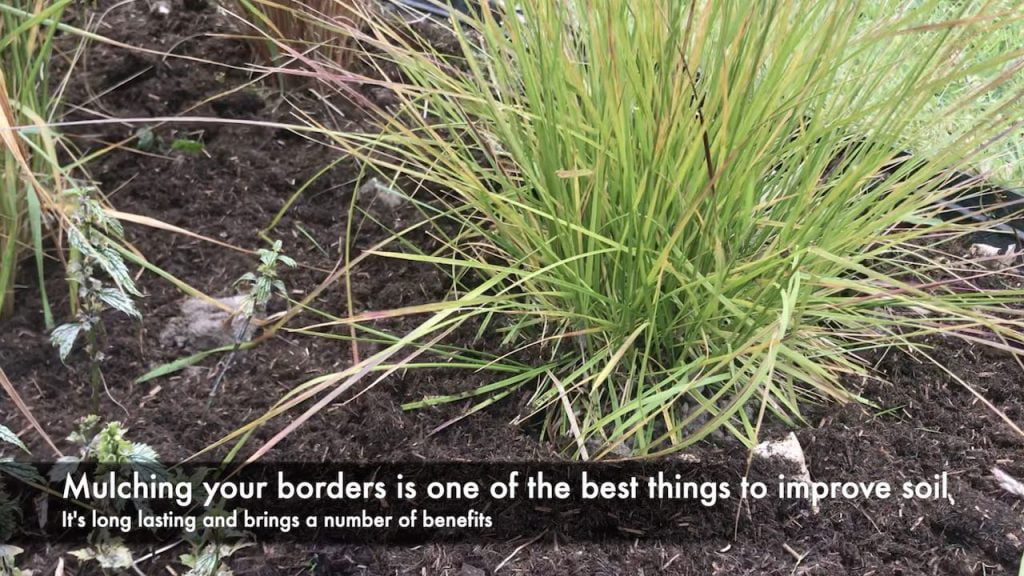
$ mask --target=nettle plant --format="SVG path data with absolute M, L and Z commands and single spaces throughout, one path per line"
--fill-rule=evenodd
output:
M 103 313 L 109 309 L 117 310 L 134 319 L 142 318 L 132 299 L 140 295 L 119 251 L 117 244 L 123 240 L 124 231 L 120 223 L 107 215 L 102 205 L 92 195 L 95 191 L 90 188 L 76 188 L 65 193 L 71 206 L 66 236 L 70 251 L 67 272 L 69 282 L 77 288 L 72 306 L 76 316 L 74 321 L 57 326 L 51 334 L 51 342 L 57 348 L 61 361 L 66 361 L 80 337 L 84 338 L 90 369 L 90 379 L 94 404 L 98 403 L 100 390 L 104 388 L 101 367 L 102 360 Z
M 126 436 L 126 431 L 120 422 L 109 422 L 104 426 L 97 415 L 89 415 L 79 420 L 76 428 L 66 440 L 79 447 L 79 455 L 64 457 L 59 460 L 60 465 L 59 474 L 71 473 L 80 463 L 87 462 L 96 463 L 98 473 L 134 471 L 159 474 L 157 476 L 166 476 L 166 471 L 159 461 L 159 456 L 149 445 L 131 441 Z
M 111 472 L 127 477 L 136 471 L 142 479 L 153 477 L 162 480 L 190 481 L 197 487 L 209 470 L 199 468 L 190 479 L 173 475 L 160 461 L 158 453 L 149 445 L 132 441 L 127 436 L 127 431 L 118 421 L 103 425 L 97 416 L 91 415 L 80 420 L 75 431 L 68 437 L 68 441 L 80 447 L 78 456 L 61 458 L 51 476 L 51 481 L 75 473 L 84 462 L 90 464 L 98 479 Z M 180 560 L 188 569 L 186 576 L 231 576 L 233 572 L 228 565 L 229 558 L 238 551 L 251 545 L 244 532 L 228 529 L 205 529 L 194 533 L 183 533 L 183 539 L 190 546 L 190 553 L 181 555 Z M 69 553 L 82 562 L 95 562 L 105 572 L 121 572 L 136 568 L 133 553 L 121 537 L 113 536 L 107 529 L 97 529 L 90 533 L 87 546 Z M 148 510 L 148 502 L 144 500 L 106 499 L 89 503 L 105 514 L 123 513 L 129 504 L 142 511 Z M 220 509 L 206 511 L 207 515 L 227 513 Z
M 51 471 L 50 482 L 58 482 L 75 473 L 83 463 L 91 464 L 96 479 L 112 472 L 127 477 L 136 472 L 143 478 L 155 477 L 161 479 L 168 477 L 168 471 L 159 460 L 159 455 L 149 445 L 131 441 L 126 436 L 126 429 L 118 422 L 109 422 L 104 426 L 97 415 L 90 415 L 79 420 L 76 430 L 69 435 L 68 441 L 79 447 L 79 455 L 60 458 Z M 94 529 L 89 535 L 87 546 L 69 553 L 82 562 L 96 562 L 105 573 L 132 569 L 135 565 L 132 553 L 122 538 L 112 535 L 107 528 Z M 146 501 L 109 498 L 89 503 L 102 513 L 109 515 L 122 513 L 130 503 L 143 511 L 147 506 Z

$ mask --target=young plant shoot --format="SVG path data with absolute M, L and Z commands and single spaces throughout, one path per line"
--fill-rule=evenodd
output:
M 243 341 L 249 333 L 254 316 L 264 314 L 271 297 L 276 293 L 287 299 L 287 290 L 278 273 L 278 267 L 283 265 L 291 269 L 298 264 L 292 258 L 281 254 L 282 244 L 281 240 L 275 240 L 270 249 L 258 249 L 260 263 L 255 272 L 247 272 L 236 281 L 236 285 L 242 285 L 247 290 L 237 313 L 244 319 L 242 325 L 234 335 L 235 342 L 232 349 L 218 373 L 210 392 L 210 401 L 215 396 Z

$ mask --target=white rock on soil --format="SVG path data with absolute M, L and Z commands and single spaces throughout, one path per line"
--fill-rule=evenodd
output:
M 371 206 L 379 207 L 391 210 L 397 209 L 405 202 L 406 198 L 401 192 L 382 183 L 375 177 L 373 177 L 359 188 L 360 199 L 371 203 Z
M 1003 250 L 996 246 L 982 243 L 976 243 L 971 245 L 969 252 L 971 257 L 978 259 L 984 260 L 986 265 L 991 268 L 1004 268 L 1013 266 L 1020 253 L 1009 250 Z
M 804 452 L 795 434 L 791 431 L 783 440 L 771 441 L 766 441 L 757 445 L 754 450 L 754 455 L 759 458 L 767 460 L 781 459 L 796 465 L 798 470 L 796 476 L 789 479 L 811 484 L 811 480 Z M 816 498 L 811 497 L 811 509 L 814 514 L 819 514 L 819 504 Z
M 244 342 L 250 339 L 254 331 L 253 322 L 246 327 L 245 318 L 238 314 L 230 312 L 204 299 L 192 297 L 183 301 L 180 306 L 181 314 L 169 320 L 159 336 L 160 344 L 165 347 L 181 348 L 196 351 L 234 344 L 237 341 Z M 244 294 L 216 299 L 227 308 L 236 312 L 244 300 Z
M 171 12 L 171 6 L 169 0 L 157 0 L 151 3 L 150 8 L 151 13 L 159 17 L 167 17 Z
M 1009 493 L 1019 497 L 1024 498 L 1024 483 L 1011 476 L 997 467 L 992 468 L 992 472 L 1000 487 Z

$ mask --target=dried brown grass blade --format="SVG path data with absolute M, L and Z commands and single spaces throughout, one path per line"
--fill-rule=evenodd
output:
M 23 416 L 28 420 L 30 424 L 49 446 L 57 457 L 65 456 L 59 449 L 42 427 L 34 416 L 4 372 L 0 367 L 0 387 L 2 387 Z

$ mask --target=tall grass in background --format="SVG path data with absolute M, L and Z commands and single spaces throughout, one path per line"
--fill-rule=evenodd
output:
M 285 46 L 300 53 L 316 52 L 319 57 L 340 66 L 348 66 L 356 55 L 351 46 L 351 39 L 340 31 L 353 25 L 358 3 L 363 0 L 233 0 L 233 4 L 246 21 L 255 26 L 263 35 L 282 40 L 283 44 L 268 41 L 261 37 L 253 37 L 252 44 L 258 54 L 265 60 L 275 60 Z
M 71 0 L 44 2 L 37 0 L 14 0 L 0 15 L 0 124 L 2 148 L 0 152 L 0 318 L 13 310 L 14 282 L 19 263 L 26 251 L 34 253 L 44 310 L 48 327 L 53 324 L 42 280 L 43 257 L 42 236 L 44 207 L 56 197 L 61 178 L 54 135 L 47 126 L 54 119 L 60 99 L 59 94 L 47 82 L 56 24 Z M 10 126 L 35 126 L 35 130 L 8 131 Z
M 942 87 L 929 107 L 940 109 L 959 102 L 963 106 L 954 114 L 929 113 L 922 116 L 929 124 L 920 126 L 918 150 L 928 154 L 935 143 L 941 148 L 951 135 L 971 130 L 978 118 L 992 113 L 1006 121 L 1017 120 L 1011 116 L 1020 109 L 996 110 L 1000 104 L 1018 97 L 1024 92 L 1024 75 L 1017 72 L 1016 67 L 1024 65 L 1019 59 L 1008 63 L 1004 70 L 1006 74 L 993 84 L 993 69 L 983 66 L 979 69 L 964 68 L 965 75 Z M 1022 6 L 1015 0 L 992 0 L 985 3 L 987 17 L 960 24 L 975 28 L 968 39 L 948 55 L 952 62 L 968 66 L 1018 50 L 1021 46 L 1020 38 L 1024 36 L 1024 22 L 1021 18 Z M 1010 134 L 988 148 L 984 157 L 974 162 L 974 167 L 988 178 L 1020 189 L 1024 184 L 1024 130 L 1019 127 Z M 955 20 L 960 17 L 963 6 L 958 2 L 946 1 L 935 4 L 932 20 Z M 869 4 L 865 8 L 865 19 L 872 18 L 877 7 Z
M 894 346 L 928 355 L 920 337 L 937 334 L 1017 352 L 1022 335 L 1020 313 L 1005 305 L 1021 301 L 1020 290 L 974 290 L 972 280 L 989 273 L 945 253 L 946 244 L 970 232 L 970 225 L 939 219 L 938 203 L 952 192 L 942 185 L 945 170 L 980 163 L 1019 115 L 1019 94 L 1001 89 L 1018 79 L 1023 50 L 1011 45 L 979 55 L 969 50 L 1004 25 L 1019 25 L 1022 12 L 996 12 L 994 3 L 898 2 L 606 0 L 523 0 L 515 3 L 521 15 L 497 22 L 487 10 L 452 27 L 461 48 L 455 57 L 423 50 L 429 44 L 412 30 L 368 12 L 360 12 L 363 44 L 383 54 L 404 76 L 378 81 L 396 92 L 400 111 L 381 117 L 381 134 L 333 134 L 339 145 L 384 173 L 396 173 L 451 191 L 456 199 L 431 218 L 458 223 L 435 231 L 446 243 L 437 253 L 375 250 L 375 254 L 443 266 L 468 283 L 447 301 L 407 312 L 436 312 L 417 329 L 354 368 L 315 379 L 290 395 L 271 415 L 330 388 L 334 389 L 288 430 L 375 370 L 400 368 L 462 320 L 484 317 L 483 330 L 501 330 L 508 344 L 533 347 L 541 359 L 531 367 L 496 361 L 507 376 L 482 388 L 424 403 L 505 396 L 513 387 L 532 386 L 530 414 L 543 415 L 546 433 L 563 438 L 577 457 L 603 457 L 622 446 L 641 456 L 678 450 L 722 427 L 749 446 L 755 443 L 765 414 L 793 422 L 807 401 L 851 398 L 850 377 L 867 375 L 863 351 Z M 944 123 L 967 108 L 978 112 L 968 124 Z M 349 82 L 350 74 L 321 73 L 326 84 Z M 928 151 L 894 164 L 897 150 Z M 952 98 L 968 77 L 982 82 Z M 938 138 L 931 129 L 940 122 L 948 131 Z

